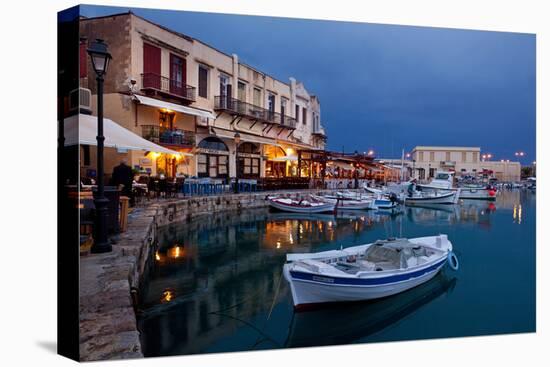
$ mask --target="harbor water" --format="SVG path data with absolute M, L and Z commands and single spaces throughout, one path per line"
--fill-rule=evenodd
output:
M 287 213 L 274 213 L 264 209 L 235 213 L 222 213 L 159 229 L 159 245 L 141 290 L 138 320 L 144 354 L 150 356 L 239 351 L 296 347 L 529 332 L 535 331 L 535 228 L 536 216 L 535 193 L 527 190 L 503 190 L 495 202 L 467 200 L 456 206 L 406 207 L 397 212 L 359 211 L 307 216 Z M 456 273 L 447 267 L 431 281 L 401 294 L 374 301 L 347 303 L 298 312 L 294 312 L 288 283 L 281 276 L 286 253 L 319 251 L 362 244 L 389 237 L 414 237 L 435 235 L 440 233 L 448 234 L 461 265 Z

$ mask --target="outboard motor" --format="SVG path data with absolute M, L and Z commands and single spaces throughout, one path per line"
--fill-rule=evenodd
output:
M 389 194 L 389 200 L 393 203 L 398 203 L 398 196 L 394 193 L 393 192 Z

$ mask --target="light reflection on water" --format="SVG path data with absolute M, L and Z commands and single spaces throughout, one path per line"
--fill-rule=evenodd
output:
M 406 208 L 400 212 L 343 212 L 336 216 L 321 214 L 308 216 L 299 214 L 273 213 L 263 209 L 237 213 L 224 213 L 160 229 L 160 242 L 150 272 L 141 292 L 141 314 L 139 321 L 145 354 L 149 356 L 264 349 L 289 347 L 534 331 L 535 324 L 535 194 L 523 191 L 504 191 L 496 202 L 466 201 L 459 206 L 438 206 Z M 447 232 L 461 263 L 459 271 L 455 273 L 447 269 L 431 281 L 403 294 L 376 301 L 348 304 L 298 313 L 293 312 L 290 293 L 281 273 L 286 253 L 316 251 L 356 245 L 392 236 L 416 237 Z

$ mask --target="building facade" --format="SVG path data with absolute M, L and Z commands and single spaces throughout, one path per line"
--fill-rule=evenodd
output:
M 407 165 L 411 170 L 411 176 L 421 180 L 428 180 L 434 177 L 436 171 L 453 171 L 457 176 L 470 175 L 476 176 L 483 175 L 494 177 L 502 181 L 520 181 L 521 167 L 519 162 L 501 161 L 494 161 L 482 159 L 481 151 L 481 147 L 461 147 L 439 146 L 418 146 L 413 149 L 411 159 L 407 161 Z
M 321 120 L 320 100 L 308 92 L 303 83 L 291 78 L 285 83 L 240 61 L 236 54 L 229 55 L 198 40 L 155 24 L 130 12 L 95 18 L 82 18 L 80 22 L 81 46 L 80 65 L 80 86 L 90 90 L 92 95 L 92 110 L 95 115 L 96 88 L 95 75 L 86 52 L 87 44 L 98 37 L 106 42 L 113 57 L 105 80 L 104 93 L 104 115 L 129 130 L 147 139 L 176 151 L 194 154 L 190 157 L 148 152 L 106 150 L 106 173 L 124 156 L 135 168 L 155 175 L 161 173 L 171 177 L 178 175 L 219 178 L 239 177 L 246 178 L 298 176 L 297 151 L 301 149 L 325 149 L 326 136 Z M 95 163 L 93 158 L 81 164 L 82 174 Z M 94 147 L 84 148 L 93 151 L 85 153 L 93 157 Z

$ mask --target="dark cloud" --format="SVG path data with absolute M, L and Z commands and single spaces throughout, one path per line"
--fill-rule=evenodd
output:
M 512 159 L 516 149 L 527 152 L 525 162 L 535 161 L 535 35 L 527 34 L 338 22 L 137 9 L 135 13 L 168 27 L 204 41 L 228 53 L 237 53 L 242 61 L 286 82 L 291 75 L 303 81 L 310 92 L 319 96 L 322 104 L 322 121 L 329 134 L 329 149 L 364 150 L 373 147 L 380 156 L 399 156 L 402 148 L 408 150 L 417 145 L 477 145 L 497 158 Z M 126 11 L 119 8 L 82 6 L 82 14 L 90 16 Z

